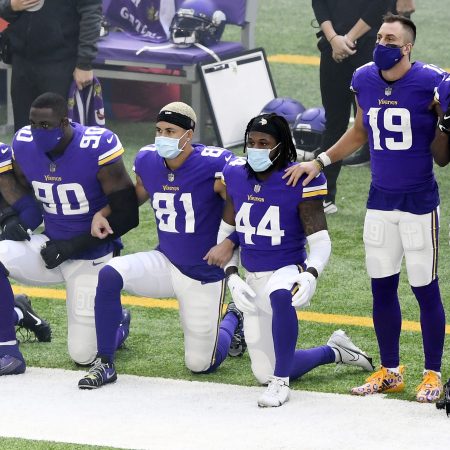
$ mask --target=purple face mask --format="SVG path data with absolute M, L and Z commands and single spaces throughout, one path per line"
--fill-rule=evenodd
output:
M 401 51 L 402 47 L 390 47 L 379 44 L 377 44 L 374 50 L 373 55 L 373 59 L 378 68 L 382 70 L 387 70 L 391 69 L 394 65 L 398 63 L 403 56 Z
M 35 129 L 31 129 L 32 134 L 37 150 L 44 154 L 51 151 L 57 146 L 59 142 L 63 137 L 64 133 L 61 127 L 58 127 L 48 130 L 40 128 Z

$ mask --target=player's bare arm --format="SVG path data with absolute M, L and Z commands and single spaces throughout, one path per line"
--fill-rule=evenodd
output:
M 357 104 L 357 112 L 354 124 L 337 142 L 324 153 L 320 154 L 315 160 L 294 165 L 286 169 L 283 178 L 287 180 L 287 185 L 295 186 L 302 175 L 307 174 L 302 183 L 304 187 L 319 174 L 325 166 L 341 160 L 352 154 L 367 142 L 367 133 L 363 125 L 362 112 L 361 108 Z
M 310 201 L 305 201 L 300 203 L 298 208 L 299 212 L 300 219 L 302 223 L 304 231 L 306 236 L 308 236 L 322 230 L 327 230 L 327 224 L 325 214 L 323 208 L 322 202 L 319 200 L 312 200 Z

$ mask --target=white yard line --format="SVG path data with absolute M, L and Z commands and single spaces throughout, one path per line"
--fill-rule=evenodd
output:
M 387 399 L 382 396 L 359 398 L 343 395 L 293 391 L 290 402 L 279 408 L 259 409 L 255 402 L 263 388 L 120 375 L 116 383 L 95 391 L 79 391 L 77 382 L 84 372 L 35 368 L 28 368 L 26 374 L 17 376 L 4 376 L 0 378 L 0 436 L 100 445 L 138 449 L 228 450 L 251 449 L 365 449 L 379 448 L 380 444 L 387 444 L 389 448 L 424 449 L 446 444 L 441 442 L 450 426 L 450 419 L 433 405 L 422 405 L 412 402 Z

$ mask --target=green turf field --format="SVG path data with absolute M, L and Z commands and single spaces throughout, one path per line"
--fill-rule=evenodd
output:
M 370 283 L 365 271 L 362 231 L 370 173 L 368 168 L 344 168 L 339 179 L 337 204 L 340 212 L 327 220 L 333 245 L 332 257 L 320 281 L 310 310 L 317 312 L 370 317 L 371 313 Z M 249 356 L 226 361 L 215 374 L 204 376 L 193 375 L 184 367 L 182 336 L 176 311 L 172 310 L 132 307 L 132 326 L 126 349 L 119 351 L 117 358 L 118 373 L 124 373 L 172 378 L 203 380 L 236 384 L 257 385 L 251 374 Z M 310 25 L 313 15 L 309 0 L 260 0 L 256 44 L 264 47 L 268 56 L 280 54 L 296 54 L 319 56 L 315 46 L 315 31 Z M 450 13 L 446 3 L 429 0 L 421 0 L 413 17 L 418 27 L 418 39 L 412 57 L 450 69 L 450 57 L 446 46 Z M 32 304 L 53 325 L 53 342 L 49 344 L 24 343 L 21 347 L 29 365 L 72 369 L 76 368 L 67 355 L 65 337 L 66 331 L 64 302 L 36 297 Z M 321 105 L 318 81 L 318 66 L 277 63 L 269 63 L 278 95 L 294 97 L 308 107 Z M 335 366 L 323 366 L 291 384 L 293 389 L 346 393 L 351 387 L 361 383 L 365 376 L 361 371 L 345 367 L 335 372 Z M 450 252 L 448 240 L 450 216 L 450 185 L 449 168 L 436 168 L 441 194 L 441 228 L 439 272 L 442 296 L 448 312 L 450 309 Z M 415 387 L 420 380 L 423 363 L 421 336 L 419 332 L 403 332 L 401 340 L 401 358 L 406 367 L 407 388 L 403 394 L 396 394 L 396 398 L 413 400 Z M 154 142 L 153 124 L 108 121 L 107 126 L 117 132 L 125 146 L 127 167 L 131 168 L 134 154 L 144 143 Z M 148 206 L 141 207 L 141 226 L 124 236 L 125 254 L 152 248 L 155 243 L 154 219 L 149 215 Z M 298 346 L 303 348 L 324 344 L 338 325 L 301 322 Z M 374 356 L 374 364 L 379 364 L 374 329 L 347 325 L 346 330 L 357 344 Z M 402 273 L 400 291 L 403 319 L 419 321 L 419 310 L 406 279 L 406 274 Z M 0 446 L 7 448 L 27 448 L 26 441 L 0 439 Z M 444 357 L 443 374 L 446 379 L 450 374 L 449 345 L 447 341 Z M 7 143 L 12 136 L 0 136 Z M 69 448 L 85 448 L 80 445 Z

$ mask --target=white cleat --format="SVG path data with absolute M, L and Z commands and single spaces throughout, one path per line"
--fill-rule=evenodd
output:
M 258 407 L 278 407 L 288 401 L 290 396 L 290 390 L 289 386 L 283 379 L 273 376 L 269 377 L 269 383 L 267 388 L 265 392 L 259 397 L 258 402 Z
M 335 361 L 339 363 L 357 366 L 362 368 L 367 371 L 371 371 L 375 369 L 372 363 L 372 358 L 368 357 L 368 355 L 355 345 L 343 330 L 336 330 L 331 336 L 327 343 L 327 345 L 336 350 L 340 356 L 340 360 Z

